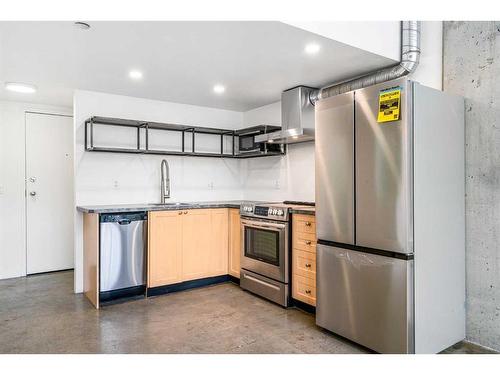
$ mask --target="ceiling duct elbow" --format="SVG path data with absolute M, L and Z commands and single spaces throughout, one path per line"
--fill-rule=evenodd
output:
M 414 72 L 419 64 L 421 50 L 420 49 L 420 41 L 421 21 L 403 21 L 401 28 L 401 58 L 400 63 L 392 67 L 380 70 L 362 77 L 336 84 L 311 92 L 310 99 L 311 103 L 315 104 L 319 100 L 377 84 L 396 79 Z

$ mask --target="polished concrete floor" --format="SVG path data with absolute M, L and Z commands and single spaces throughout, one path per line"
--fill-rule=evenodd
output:
M 73 272 L 62 272 L 0 281 L 0 353 L 366 353 L 367 350 L 317 327 L 313 315 L 297 309 L 285 309 L 242 290 L 236 285 L 229 283 L 165 295 L 153 298 L 136 300 L 106 306 L 96 311 L 83 296 L 73 294 Z M 457 346 L 446 351 L 450 352 L 463 352 L 468 350 Z

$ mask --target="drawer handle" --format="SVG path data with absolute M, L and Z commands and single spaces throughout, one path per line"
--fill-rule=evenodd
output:
M 306 295 L 307 294 L 311 294 L 311 290 L 305 290 Z
M 188 214 L 188 211 L 185 211 L 182 213 L 187 214 Z
M 306 245 L 311 245 L 312 242 L 310 240 L 306 240 L 308 241 L 305 241 Z
M 311 222 L 305 222 L 305 225 L 309 227 L 311 226 Z
M 279 287 L 261 280 L 258 279 L 254 277 L 244 274 L 243 273 L 243 277 L 265 286 L 276 290 L 280 290 L 280 288 Z
M 179 214 L 177 215 L 182 215 L 182 211 L 177 213 Z
M 310 268 L 311 266 L 311 264 L 307 263 L 305 265 L 306 268 Z

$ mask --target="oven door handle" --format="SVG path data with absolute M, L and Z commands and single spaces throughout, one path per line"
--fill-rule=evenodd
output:
M 256 224 L 253 222 L 244 221 L 242 220 L 241 222 L 242 226 L 256 228 L 269 229 L 278 230 L 282 230 L 286 229 L 286 225 L 284 224 L 275 224 L 271 223 L 261 224 Z

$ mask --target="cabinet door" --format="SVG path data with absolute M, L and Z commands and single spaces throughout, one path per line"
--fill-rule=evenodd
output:
M 182 211 L 158 211 L 149 213 L 148 238 L 149 236 L 148 265 L 148 287 L 153 287 L 176 283 L 181 281 L 182 252 Z
M 182 280 L 184 281 L 202 278 L 209 276 L 209 261 L 211 250 L 212 233 L 211 232 L 211 210 L 207 209 L 195 209 L 183 211 L 182 219 Z
M 228 209 L 212 209 L 211 212 L 211 251 L 209 255 L 209 276 L 227 275 L 228 271 L 228 225 L 229 217 Z
M 229 220 L 229 274 L 235 277 L 240 278 L 240 268 L 241 246 L 241 223 L 239 209 L 230 209 Z

